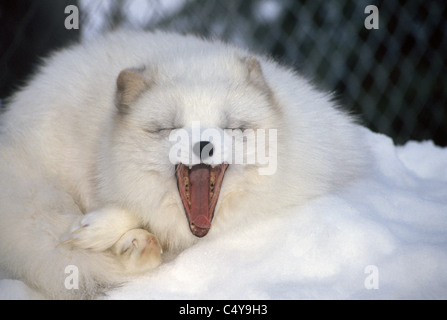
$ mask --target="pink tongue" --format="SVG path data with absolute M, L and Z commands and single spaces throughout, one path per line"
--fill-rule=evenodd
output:
M 191 201 L 189 223 L 195 227 L 207 230 L 202 230 L 199 232 L 207 232 L 211 227 L 211 219 L 209 211 L 209 198 L 210 172 L 208 166 L 203 164 L 199 164 L 192 167 L 189 177 L 190 191 L 190 197 Z

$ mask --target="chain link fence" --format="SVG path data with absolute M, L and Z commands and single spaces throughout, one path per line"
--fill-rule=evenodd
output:
M 121 0 L 111 1 L 79 0 L 67 2 L 78 4 L 81 14 L 80 31 L 83 38 L 93 38 L 99 33 L 121 26 L 149 29 L 159 28 L 220 38 L 272 56 L 281 62 L 293 66 L 326 90 L 334 92 L 339 103 L 355 113 L 370 129 L 390 135 L 396 143 L 401 144 L 409 140 L 433 140 L 437 145 L 447 146 L 447 41 L 445 33 L 447 29 L 447 1 L 347 0 L 312 1 L 300 0 L 232 0 L 220 1 L 198 0 Z M 369 14 L 364 11 L 369 4 L 378 7 L 379 29 L 366 29 L 364 23 Z

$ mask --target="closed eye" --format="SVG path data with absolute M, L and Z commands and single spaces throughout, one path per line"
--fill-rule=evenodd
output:
M 169 133 L 173 130 L 179 129 L 177 128 L 143 128 L 144 132 L 151 134 L 164 134 Z
M 247 122 L 243 121 L 240 121 L 236 122 L 227 124 L 224 128 L 225 128 L 228 130 L 239 130 L 243 131 L 248 129 L 252 129 L 250 128 L 254 127 Z
M 238 117 L 234 117 L 231 113 L 225 111 L 224 115 L 224 119 L 222 128 L 225 128 L 229 130 L 240 130 L 242 131 L 255 127 L 254 124 L 249 121 L 242 119 Z
M 175 130 L 181 127 L 181 126 L 176 123 L 176 121 L 169 122 L 163 123 L 156 121 L 149 121 L 145 123 L 145 124 L 142 128 L 146 133 L 153 134 L 161 134 L 168 133 L 173 130 Z
M 250 128 L 227 128 L 223 130 L 228 130 L 233 132 L 238 131 L 243 132 L 248 129 Z

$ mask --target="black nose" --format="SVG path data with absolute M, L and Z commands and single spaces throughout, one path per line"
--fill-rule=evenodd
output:
M 203 160 L 213 156 L 213 145 L 211 142 L 207 141 L 200 141 L 195 144 L 193 148 L 193 152 Z

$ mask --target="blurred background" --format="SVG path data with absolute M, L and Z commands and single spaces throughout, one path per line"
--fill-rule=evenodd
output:
M 4 107 L 8 96 L 23 84 L 39 63 L 39 59 L 54 50 L 80 39 L 91 39 L 106 31 L 122 26 L 152 30 L 159 28 L 223 39 L 273 57 L 283 63 L 294 67 L 325 90 L 334 92 L 339 103 L 358 116 L 365 125 L 374 131 L 383 133 L 393 138 L 396 144 L 402 144 L 409 140 L 432 140 L 440 146 L 447 146 L 447 1 L 409 0 L 389 0 L 385 1 L 363 0 L 229 0 L 221 1 L 191 0 L 0 0 L 0 102 Z M 67 30 L 63 24 L 67 16 L 64 12 L 67 5 L 77 5 L 80 13 L 79 30 Z M 370 14 L 364 12 L 367 5 L 376 5 L 379 11 L 379 29 L 365 29 L 364 22 Z

